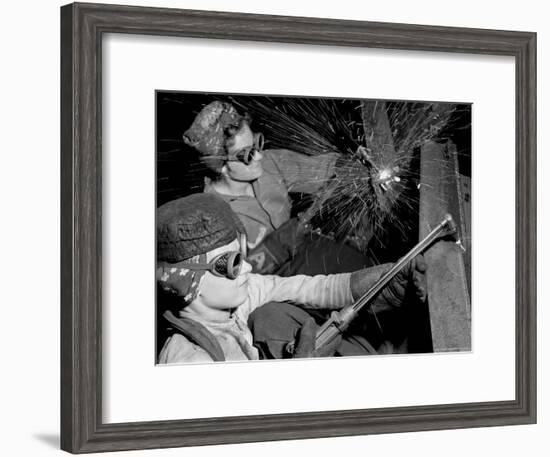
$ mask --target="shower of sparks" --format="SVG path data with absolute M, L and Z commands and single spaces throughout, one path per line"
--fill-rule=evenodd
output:
M 231 101 L 253 117 L 255 129 L 265 133 L 267 148 L 285 148 L 309 155 L 332 153 L 338 154 L 335 175 L 324 182 L 316 181 L 320 191 L 314 193 L 312 205 L 300 216 L 303 222 L 318 227 L 325 234 L 338 238 L 347 238 L 362 250 L 366 249 L 370 240 L 390 224 L 405 236 L 409 229 L 407 220 L 401 214 L 416 207 L 418 193 L 410 190 L 420 188 L 418 172 L 411 167 L 416 149 L 431 140 L 442 139 L 440 134 L 447 125 L 456 105 L 440 103 L 390 102 L 325 99 L 284 99 L 264 97 L 246 99 L 239 97 Z

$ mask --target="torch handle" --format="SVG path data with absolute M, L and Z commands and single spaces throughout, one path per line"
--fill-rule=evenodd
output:
M 356 316 L 362 307 L 368 303 L 415 257 L 427 248 L 444 232 L 448 234 L 454 234 L 456 231 L 456 226 L 450 214 L 447 214 L 441 223 L 437 226 L 422 240 L 416 245 L 403 257 L 397 262 L 385 273 L 380 277 L 372 287 L 353 304 L 342 309 L 340 312 L 334 311 L 329 319 L 319 329 L 317 333 L 315 346 L 318 351 L 333 340 L 337 336 L 345 330 L 350 323 Z

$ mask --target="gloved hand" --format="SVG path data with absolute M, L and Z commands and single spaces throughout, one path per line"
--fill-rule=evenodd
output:
M 408 287 L 412 288 L 414 295 L 421 301 L 426 301 L 427 289 L 426 277 L 427 265 L 423 256 L 420 254 L 410 261 L 386 286 L 372 301 L 370 308 L 372 311 L 377 312 L 394 309 L 402 306 Z M 350 283 L 351 290 L 354 300 L 358 299 L 372 287 L 378 278 L 392 267 L 392 264 L 383 264 L 377 266 L 357 271 L 351 274 Z
M 330 343 L 318 351 L 315 348 L 315 339 L 317 331 L 317 326 L 313 318 L 309 318 L 304 323 L 302 327 L 297 334 L 295 342 L 295 349 L 292 358 L 332 357 L 341 342 L 342 338 L 340 335 Z

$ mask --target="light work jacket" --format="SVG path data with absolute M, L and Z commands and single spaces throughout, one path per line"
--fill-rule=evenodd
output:
M 253 360 L 260 359 L 257 349 L 252 345 L 253 337 L 247 323 L 249 315 L 257 308 L 271 301 L 282 302 L 290 302 L 314 309 L 339 309 L 352 303 L 353 299 L 350 287 L 350 273 L 331 275 L 323 275 L 309 276 L 301 275 L 286 277 L 254 274 L 250 273 L 247 285 L 247 299 L 227 319 L 214 321 L 206 319 L 185 308 L 179 313 L 183 317 L 192 319 L 201 324 L 214 335 L 223 350 L 226 361 Z M 205 350 L 190 341 L 180 333 L 176 333 L 167 339 L 159 355 L 159 364 L 166 364 L 210 362 L 213 360 Z

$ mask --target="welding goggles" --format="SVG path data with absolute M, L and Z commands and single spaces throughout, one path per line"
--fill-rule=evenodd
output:
M 240 244 L 240 251 L 231 251 L 225 252 L 215 257 L 209 263 L 185 263 L 184 268 L 191 270 L 204 270 L 208 271 L 214 275 L 220 277 L 224 277 L 228 279 L 236 279 L 239 275 L 242 269 L 243 263 L 246 258 L 246 236 L 242 233 L 239 238 Z
M 254 157 L 257 152 L 262 152 L 264 145 L 264 138 L 262 133 L 255 133 L 254 136 L 254 141 L 253 145 L 241 149 L 235 152 L 228 156 L 226 160 L 230 162 L 236 162 L 236 161 L 249 165 L 252 161 Z

